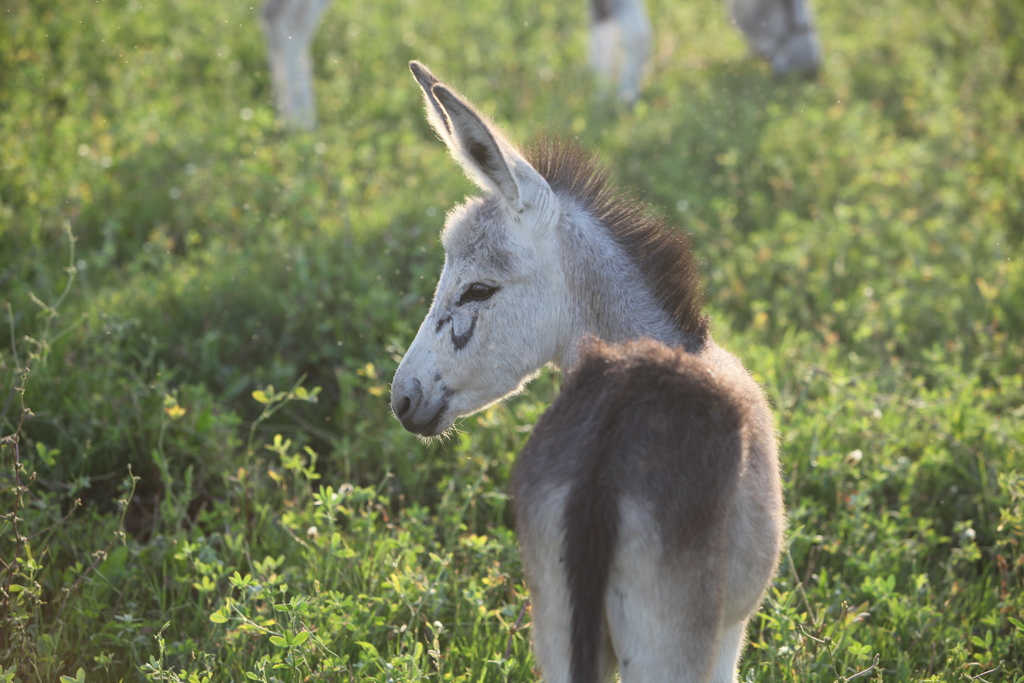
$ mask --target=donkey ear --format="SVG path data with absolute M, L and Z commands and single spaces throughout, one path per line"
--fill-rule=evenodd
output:
M 426 66 L 415 60 L 409 62 L 410 69 L 424 93 L 428 119 L 434 129 L 449 146 L 452 144 L 452 129 L 446 113 L 432 92 L 432 87 L 441 82 Z
M 519 185 L 506 155 L 516 155 L 506 143 L 500 140 L 500 135 L 476 112 L 472 106 L 443 84 L 437 83 L 432 86 L 431 92 L 446 113 L 451 127 L 452 139 L 450 145 L 469 174 L 484 188 L 500 194 L 514 211 L 520 211 L 523 207 Z

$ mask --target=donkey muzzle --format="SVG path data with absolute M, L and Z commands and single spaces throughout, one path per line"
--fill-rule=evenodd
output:
M 391 406 L 394 414 L 408 431 L 424 436 L 433 436 L 439 433 L 438 427 L 448 407 L 452 392 L 442 386 L 443 391 L 437 396 L 425 396 L 421 382 L 415 377 L 407 382 L 395 383 L 392 388 Z

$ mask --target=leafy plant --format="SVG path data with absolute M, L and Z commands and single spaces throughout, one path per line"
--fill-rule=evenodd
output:
M 5 6 L 0 43 L 0 294 L 9 340 L 0 349 L 0 681 L 73 680 L 534 680 L 529 617 L 506 485 L 516 455 L 560 383 L 548 370 L 519 397 L 465 419 L 448 439 L 424 445 L 403 430 L 387 409 L 388 382 L 428 306 L 443 256 L 438 240 L 446 209 L 474 190 L 431 133 L 404 63 L 420 58 L 472 95 L 514 138 L 528 142 L 538 123 L 594 146 L 624 184 L 693 233 L 704 267 L 716 339 L 739 355 L 762 383 L 777 413 L 789 515 L 788 555 L 752 627 L 740 674 L 747 680 L 1024 680 L 1024 487 L 1024 346 L 1024 198 L 1020 5 L 1010 0 L 817 4 L 826 64 L 814 83 L 774 82 L 767 66 L 751 59 L 717 1 L 650 0 L 659 40 L 644 95 L 630 112 L 602 99 L 586 70 L 586 10 L 573 3 L 479 1 L 440 10 L 397 0 L 330 7 L 313 47 L 320 130 L 291 136 L 275 120 L 256 5 L 118 0 L 79 6 L 41 0 Z

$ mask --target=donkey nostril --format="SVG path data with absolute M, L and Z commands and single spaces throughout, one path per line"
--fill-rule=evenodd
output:
M 408 412 L 411 406 L 411 399 L 408 397 L 404 397 L 401 401 L 396 412 L 396 416 L 400 419 Z
M 393 383 L 393 394 L 392 409 L 395 416 L 404 423 L 411 415 L 417 411 L 422 402 L 423 396 L 422 386 L 418 379 L 413 378 L 411 381 L 402 382 L 398 390 Z

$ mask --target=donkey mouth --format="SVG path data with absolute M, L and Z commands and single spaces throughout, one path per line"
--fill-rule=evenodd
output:
M 409 415 L 401 419 L 401 423 L 405 429 L 413 433 L 426 437 L 435 436 L 441 432 L 438 428 L 448 407 L 448 402 L 444 401 L 432 417 L 424 424 L 416 423 Z

